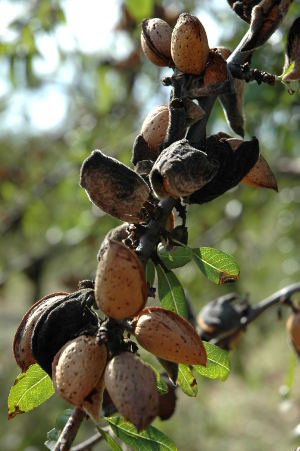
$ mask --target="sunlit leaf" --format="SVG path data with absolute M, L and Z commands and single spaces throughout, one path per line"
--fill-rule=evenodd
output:
M 230 369 L 230 363 L 228 357 L 228 352 L 213 344 L 203 341 L 204 346 L 206 350 L 207 356 L 207 360 L 206 367 L 201 365 L 193 365 L 193 369 L 199 374 L 208 378 L 215 379 L 219 379 L 225 381 L 229 375 Z
M 208 247 L 202 247 L 198 249 L 193 249 L 194 257 L 195 262 L 203 274 L 211 281 L 217 284 L 222 284 L 235 281 L 238 279 L 240 271 L 237 263 L 234 257 L 220 250 Z
M 171 249 L 172 250 L 167 250 L 161 243 L 157 249 L 158 255 L 167 268 L 171 269 L 181 267 L 185 265 L 192 260 L 193 256 L 193 250 L 186 246 L 177 246 Z
M 291 63 L 279 77 L 279 78 L 283 79 L 282 78 L 290 73 L 293 69 L 295 65 L 295 61 L 292 61 Z
M 41 404 L 54 394 L 54 389 L 52 381 L 48 374 L 37 364 L 35 364 L 30 366 L 26 372 L 19 374 L 15 382 L 10 391 L 8 402 L 8 418 L 12 420 L 16 415 L 30 411 Z
M 152 261 L 152 260 L 149 259 L 147 262 L 145 270 L 145 274 L 147 283 L 151 286 L 153 285 L 155 277 L 155 267 Z
M 187 318 L 187 312 L 186 301 L 184 291 L 179 281 L 175 275 L 172 271 L 166 271 L 161 265 L 157 265 L 156 268 L 158 279 L 158 293 L 161 304 L 162 307 L 173 311 L 182 317 Z
M 177 382 L 183 392 L 189 396 L 194 397 L 198 394 L 198 390 L 197 382 L 189 366 L 183 364 L 179 364 L 179 368 Z
M 98 431 L 99 431 L 103 438 L 106 442 L 112 451 L 122 451 L 122 449 L 118 443 L 115 440 L 108 432 L 101 428 L 97 426 Z
M 133 18 L 138 22 L 139 22 L 143 19 L 148 18 L 152 16 L 154 4 L 154 0 L 142 0 L 144 1 L 136 0 L 126 0 L 126 4 L 128 11 L 132 17 Z
M 135 427 L 130 423 L 125 421 L 123 417 L 117 416 L 112 417 L 107 417 L 105 418 L 111 426 L 113 431 L 126 445 L 130 446 L 133 450 L 142 451 L 176 451 L 177 449 L 174 443 L 164 434 L 153 426 L 150 426 L 145 430 L 139 433 Z
M 166 383 L 161 376 L 158 370 L 153 366 L 148 363 L 149 366 L 151 366 L 152 370 L 155 372 L 157 381 L 157 389 L 159 393 L 160 394 L 164 394 L 168 392 L 168 387 Z

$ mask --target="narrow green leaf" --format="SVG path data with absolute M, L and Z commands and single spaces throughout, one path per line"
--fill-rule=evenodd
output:
M 191 248 L 184 246 L 178 246 L 174 247 L 170 250 L 167 250 L 161 243 L 157 249 L 158 256 L 163 262 L 168 269 L 171 269 L 181 267 L 185 265 L 192 260 L 193 256 L 193 251 Z
M 237 280 L 239 276 L 240 271 L 237 263 L 233 256 L 229 255 L 222 251 L 213 248 L 207 247 L 202 247 L 198 249 L 193 249 L 194 257 L 195 262 L 203 274 L 211 281 L 217 284 L 223 284 L 227 282 L 232 282 Z
M 120 446 L 115 440 L 109 433 L 98 426 L 96 427 L 106 442 L 113 451 L 122 451 L 122 449 Z
M 11 388 L 8 400 L 8 418 L 12 420 L 16 415 L 30 411 L 44 402 L 54 393 L 54 388 L 50 376 L 37 364 L 35 364 L 30 366 L 26 372 L 18 375 L 13 386 Z
M 143 19 L 148 18 L 152 16 L 154 4 L 154 0 L 145 0 L 141 1 L 139 0 L 126 0 L 126 4 L 128 11 L 133 18 L 138 22 L 139 22 Z
M 207 355 L 207 362 L 206 367 L 199 365 L 193 365 L 193 369 L 199 374 L 208 378 L 215 379 L 220 379 L 221 381 L 225 381 L 229 375 L 230 369 L 230 363 L 228 357 L 228 352 L 213 344 L 207 342 L 203 342 Z
M 147 262 L 145 270 L 145 274 L 147 283 L 152 287 L 154 283 L 155 275 L 155 266 L 153 262 L 149 259 Z
M 140 451 L 176 451 L 177 449 L 174 443 L 164 434 L 153 426 L 150 426 L 145 430 L 139 433 L 135 427 L 130 423 L 125 421 L 123 417 L 117 416 L 107 417 L 105 418 L 108 422 L 112 428 L 114 433 L 127 445 L 130 446 L 133 450 Z
M 282 79 L 285 75 L 289 74 L 293 69 L 295 65 L 295 61 L 290 62 L 292 63 L 286 68 L 286 70 L 278 77 Z
M 290 353 L 288 368 L 288 369 L 285 382 L 286 388 L 287 386 L 289 393 L 291 390 L 294 382 L 296 369 L 298 364 L 298 357 L 295 351 L 293 349 Z
M 147 362 L 149 366 L 151 366 L 152 370 L 155 372 L 157 381 L 157 387 L 159 394 L 164 394 L 168 392 L 168 388 L 167 384 L 163 379 L 161 375 L 158 370 Z
M 157 265 L 156 268 L 158 279 L 158 293 L 159 297 L 162 307 L 173 311 L 182 317 L 187 318 L 187 312 L 186 301 L 184 291 L 179 281 L 173 272 L 169 271 L 167 272 L 163 269 L 161 265 Z
M 197 381 L 196 380 L 189 367 L 189 366 L 183 364 L 179 364 L 179 368 L 177 382 L 183 392 L 189 396 L 194 397 L 197 395 L 198 391 Z

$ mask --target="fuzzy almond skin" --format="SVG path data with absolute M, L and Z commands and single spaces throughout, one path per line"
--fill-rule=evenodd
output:
M 258 159 L 256 163 L 248 173 L 241 181 L 240 183 L 243 184 L 255 187 L 259 187 L 272 189 L 278 192 L 278 188 L 276 178 L 267 162 L 261 154 L 260 154 Z
M 211 49 L 209 52 L 207 63 L 205 70 L 203 74 L 203 82 L 204 86 L 217 84 L 224 82 L 229 79 L 228 78 L 227 68 L 227 64 L 223 56 L 219 53 L 217 49 Z
M 160 307 L 149 307 L 140 312 L 135 322 L 134 334 L 139 344 L 154 355 L 160 358 L 177 363 L 206 365 L 206 352 L 201 339 L 196 332 L 190 323 L 172 311 L 164 309 Z
M 204 70 L 209 54 L 209 49 L 207 37 L 205 30 L 198 18 L 187 13 L 182 13 L 178 19 L 175 28 L 173 29 L 171 41 L 171 54 L 176 67 L 181 71 L 189 74 L 200 75 Z
M 128 167 L 117 160 L 104 154 L 99 150 L 93 150 L 89 157 L 85 159 L 81 167 L 80 174 L 80 184 L 86 191 L 89 198 L 96 206 L 112 216 L 131 223 L 136 223 L 140 221 L 140 211 L 149 196 L 150 191 L 145 181 L 137 174 Z
M 169 111 L 167 105 L 160 105 L 151 111 L 146 117 L 142 125 L 141 134 L 147 143 L 151 150 L 158 150 L 158 148 L 164 141 L 168 127 L 169 121 Z
M 159 396 L 157 391 L 156 378 L 154 371 L 135 354 L 127 352 L 123 352 L 112 359 L 107 365 L 104 376 L 105 386 L 111 398 L 119 413 L 128 421 L 134 424 L 139 431 L 146 429 L 157 415 L 159 408 Z
M 96 274 L 95 289 L 95 296 L 97 304 L 104 314 L 117 320 L 132 317 L 143 308 L 147 300 L 148 292 L 143 266 L 135 253 L 123 244 L 114 240 L 110 240 L 108 245 L 99 262 Z
M 52 365 L 52 376 L 55 389 L 60 396 L 68 402 L 75 406 L 82 407 L 84 402 L 88 396 L 93 394 L 94 391 L 98 386 L 102 377 L 107 361 L 107 350 L 105 345 L 96 343 L 95 338 L 90 336 L 82 335 L 73 340 L 68 341 L 55 356 Z
M 82 404 L 82 408 L 91 418 L 94 422 L 97 425 L 99 421 L 99 417 L 100 409 L 102 405 L 104 388 L 105 388 L 104 383 L 104 375 L 103 373 L 97 385 L 83 402 Z
M 47 295 L 33 305 L 25 314 L 22 319 L 14 337 L 13 346 L 13 350 L 16 362 L 24 373 L 30 365 L 36 363 L 36 360 L 32 353 L 32 349 L 31 342 L 33 330 L 37 321 L 44 311 L 56 302 L 63 299 L 69 293 L 63 292 L 58 292 Z
M 168 66 L 172 66 L 171 47 L 171 41 L 172 29 L 168 23 L 163 20 L 159 18 L 145 19 L 142 24 L 141 41 L 141 46 L 144 53 L 147 58 L 154 64 L 161 67 Z
M 300 312 L 296 312 L 298 313 L 292 313 L 288 318 L 286 324 L 287 331 L 288 331 L 292 342 L 295 349 L 299 356 L 300 354 Z

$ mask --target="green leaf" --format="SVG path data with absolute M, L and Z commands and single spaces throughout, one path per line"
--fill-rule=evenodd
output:
M 98 426 L 96 427 L 106 442 L 113 451 L 122 451 L 122 449 L 120 446 L 115 440 L 109 433 Z
M 153 286 L 155 277 L 155 266 L 153 262 L 149 259 L 147 262 L 145 270 L 145 274 L 147 283 L 151 286 Z
M 197 265 L 203 274 L 211 281 L 217 284 L 222 284 L 235 281 L 238 279 L 240 271 L 237 263 L 233 256 L 229 255 L 222 251 L 213 248 L 207 247 L 202 247 L 198 249 L 193 249 L 194 259 Z
M 134 450 L 139 451 L 176 451 L 177 449 L 174 443 L 164 434 L 153 426 L 150 426 L 145 430 L 139 433 L 135 427 L 130 423 L 125 421 L 123 417 L 117 416 L 112 417 L 107 417 L 105 418 L 111 426 L 114 432 L 123 442 Z
M 184 291 L 179 281 L 173 272 L 169 271 L 167 272 L 163 269 L 161 265 L 157 265 L 156 268 L 158 279 L 158 293 L 161 304 L 162 307 L 173 311 L 182 317 L 187 318 L 187 312 L 186 301 Z
M 179 368 L 177 382 L 183 392 L 189 396 L 194 397 L 197 395 L 198 391 L 197 381 L 196 380 L 189 367 L 189 366 L 183 364 L 179 364 Z
M 47 439 L 44 443 L 44 444 L 48 449 L 52 451 L 54 450 L 58 439 L 60 434 L 60 432 L 58 429 L 54 428 L 47 432 Z
M 293 69 L 295 65 L 295 61 L 290 62 L 292 63 L 286 68 L 286 70 L 278 77 L 282 79 L 285 75 L 289 74 Z
M 184 246 L 177 246 L 171 249 L 172 250 L 168 250 L 161 244 L 157 247 L 157 252 L 159 257 L 168 269 L 171 269 L 181 267 L 185 265 L 192 260 L 193 256 L 193 251 L 191 248 Z
M 151 17 L 153 13 L 154 4 L 154 0 L 126 0 L 126 4 L 128 11 L 133 18 L 138 22 L 139 22 L 143 19 Z
M 104 114 L 108 112 L 111 108 L 113 101 L 113 91 L 110 80 L 110 71 L 108 67 L 103 65 L 98 68 L 97 76 L 98 74 L 98 108 L 99 112 Z
M 29 367 L 27 371 L 18 375 L 13 386 L 12 387 L 8 399 L 8 418 L 12 420 L 16 415 L 30 411 L 41 404 L 53 395 L 54 389 L 51 379 L 47 373 L 37 364 L 34 364 Z
M 168 392 L 168 388 L 167 384 L 163 379 L 161 376 L 161 375 L 157 369 L 153 366 L 148 363 L 149 367 L 150 365 L 152 369 L 155 373 L 157 381 L 157 387 L 159 394 L 164 394 Z
M 228 357 L 228 352 L 213 344 L 207 342 L 203 342 L 207 355 L 207 360 L 206 367 L 199 365 L 193 365 L 193 369 L 199 374 L 208 378 L 215 379 L 220 379 L 221 381 L 225 381 L 229 375 L 230 369 L 230 363 Z

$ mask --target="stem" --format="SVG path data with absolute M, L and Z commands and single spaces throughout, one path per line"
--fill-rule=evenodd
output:
M 158 205 L 161 213 L 159 218 L 150 220 L 149 224 L 145 228 L 145 233 L 141 237 L 138 246 L 135 251 L 144 265 L 151 256 L 160 240 L 161 232 L 165 226 L 166 222 L 172 211 L 175 205 L 177 200 L 170 197 L 161 200 Z
M 300 282 L 293 284 L 288 286 L 276 292 L 267 298 L 263 300 L 251 309 L 249 315 L 247 316 L 245 321 L 241 320 L 242 322 L 242 326 L 245 326 L 253 321 L 264 312 L 275 305 L 284 303 L 290 301 L 291 296 L 295 293 L 300 291 Z
M 211 112 L 214 104 L 216 100 L 217 96 L 211 96 L 199 98 L 197 100 L 198 103 L 205 112 L 205 116 L 198 121 L 198 122 L 191 126 L 187 134 L 187 138 L 192 146 L 196 146 L 199 145 L 200 141 L 206 137 L 206 126 Z
M 245 316 L 241 317 L 239 326 L 226 331 L 213 338 L 209 340 L 212 343 L 217 345 L 221 343 L 226 339 L 230 337 L 235 335 L 239 331 L 245 330 L 246 326 L 255 320 L 263 313 L 275 305 L 282 304 L 286 303 L 291 305 L 290 299 L 293 294 L 300 291 L 300 282 L 285 287 L 264 299 L 253 307 L 249 306 L 248 312 Z
M 90 451 L 94 445 L 100 442 L 103 438 L 103 436 L 99 433 L 97 433 L 95 434 L 86 440 L 79 444 L 71 448 L 71 451 Z
M 77 407 L 73 411 L 61 433 L 57 442 L 55 446 L 54 451 L 66 451 L 70 450 L 71 445 L 74 440 L 76 436 L 80 426 L 85 416 L 84 411 Z

